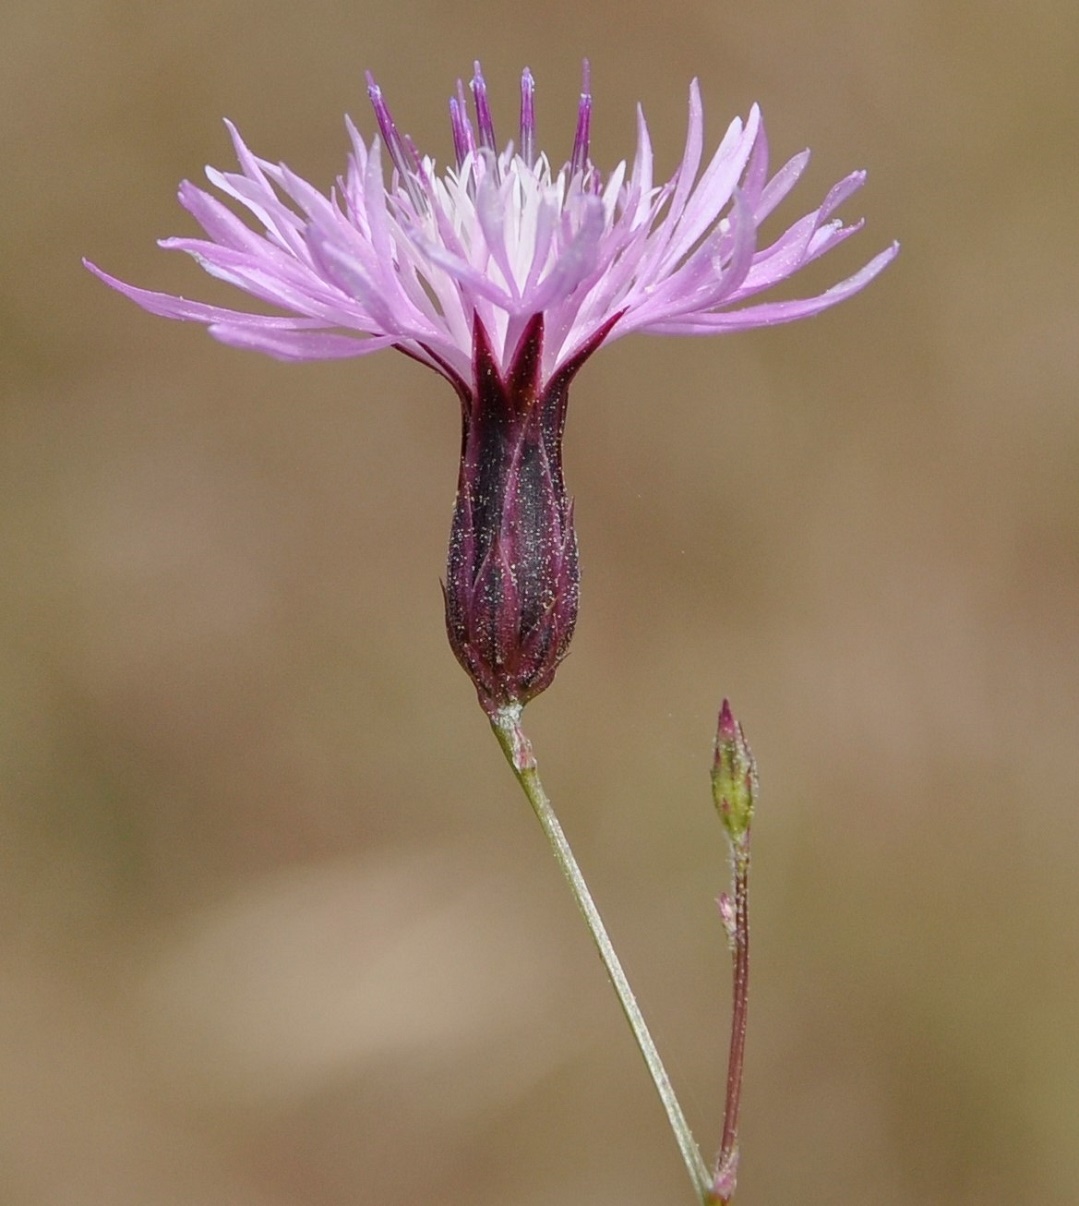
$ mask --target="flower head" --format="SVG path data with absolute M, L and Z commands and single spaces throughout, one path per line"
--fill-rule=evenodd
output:
M 759 238 L 760 226 L 794 186 L 809 159 L 804 151 L 769 177 L 767 141 L 759 110 L 733 121 L 702 171 L 703 117 L 698 83 L 690 85 L 688 130 L 681 162 L 667 183 L 655 184 L 649 129 L 639 108 L 635 159 L 603 175 L 590 158 L 591 97 L 586 63 L 571 158 L 558 169 L 535 147 L 534 82 L 527 68 L 522 76 L 518 141 L 499 144 L 479 64 L 471 80 L 472 117 L 461 82 L 449 104 L 455 163 L 442 169 L 399 132 L 377 84 L 368 75 L 368 91 L 380 132 L 368 144 L 348 120 L 352 148 L 345 173 L 327 196 L 283 165 L 256 157 L 229 123 L 240 171 L 206 170 L 211 183 L 254 221 L 254 227 L 219 199 L 185 180 L 178 197 L 207 236 L 164 239 L 161 246 L 189 252 L 208 273 L 285 312 L 273 316 L 202 303 L 128 285 L 87 264 L 103 280 L 154 314 L 201 322 L 222 342 L 290 360 L 341 358 L 393 347 L 441 372 L 454 386 L 462 402 L 464 438 L 446 588 L 447 624 L 451 643 L 489 711 L 524 702 L 548 684 L 573 632 L 578 590 L 576 539 L 560 464 L 568 383 L 585 359 L 603 343 L 635 331 L 663 334 L 706 334 L 774 324 L 814 314 L 860 291 L 896 255 L 894 243 L 841 283 L 807 300 L 757 300 L 859 229 L 832 216 L 865 179 L 855 171 L 833 187 L 820 205 L 767 244 Z
M 470 119 L 463 85 L 449 104 L 456 163 L 442 170 L 399 132 L 374 79 L 367 86 L 381 133 L 368 144 L 348 120 L 352 148 L 346 172 L 327 197 L 285 166 L 256 157 L 229 123 L 240 172 L 206 171 L 211 183 L 262 227 L 254 230 L 220 200 L 187 181 L 180 184 L 179 199 L 208 237 L 164 239 L 161 246 L 189 252 L 207 272 L 286 312 L 282 317 L 248 313 L 139 289 L 89 266 L 107 282 L 153 313 L 206 323 L 220 341 L 292 360 L 347 357 L 394 346 L 457 381 L 471 382 L 475 322 L 483 324 L 498 368 L 506 370 L 529 319 L 544 314 L 543 377 L 548 379 L 606 327 L 606 341 L 637 331 L 665 334 L 706 334 L 790 321 L 825 309 L 861 289 L 894 257 L 894 244 L 845 281 L 808 300 L 754 300 L 860 229 L 832 217 L 839 205 L 861 186 L 866 174 L 855 171 L 833 187 L 820 205 L 767 245 L 759 240 L 760 225 L 793 188 L 810 157 L 802 151 L 769 178 L 767 141 L 759 110 L 732 123 L 702 172 L 703 116 L 698 84 L 690 85 L 688 130 L 682 160 L 667 183 L 655 184 L 649 129 L 639 109 L 635 160 L 603 175 L 590 160 L 591 98 L 586 67 L 571 158 L 558 169 L 535 147 L 534 86 L 529 70 L 522 75 L 518 140 L 499 146 L 479 64 L 471 82 L 474 118 Z M 391 160 L 387 185 L 384 154 Z

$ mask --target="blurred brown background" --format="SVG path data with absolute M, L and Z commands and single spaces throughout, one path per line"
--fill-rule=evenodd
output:
M 348 1206 L 436 1201 L 445 1206 L 658 1206 L 692 1201 L 672 1140 L 587 938 L 443 635 L 439 583 L 456 471 L 457 405 L 447 385 L 401 356 L 291 367 L 218 346 L 199 327 L 150 318 L 83 272 L 83 253 L 130 281 L 207 298 L 229 295 L 152 240 L 195 228 L 174 202 L 177 181 L 233 162 L 220 117 L 235 119 L 252 146 L 326 188 L 344 163 L 344 110 L 371 132 L 361 70 L 374 69 L 402 126 L 444 161 L 450 148 L 445 98 L 479 55 L 505 132 L 525 63 L 537 76 L 541 144 L 559 159 L 569 152 L 581 56 L 593 58 L 596 161 L 607 167 L 632 152 L 635 101 L 643 101 L 664 173 L 683 144 L 688 80 L 701 76 L 710 144 L 756 99 L 764 106 L 776 163 L 810 143 L 815 162 L 781 213 L 793 221 L 852 166 L 870 169 L 869 185 L 844 211 L 869 227 L 799 284 L 823 288 L 898 236 L 902 257 L 858 299 L 807 324 L 711 341 L 628 339 L 597 355 L 575 387 L 566 455 L 585 559 L 583 620 L 557 684 L 528 714 L 542 767 L 707 1152 L 719 1137 L 728 1001 L 727 955 L 712 901 L 727 873 L 706 779 L 715 709 L 730 694 L 757 750 L 766 791 L 755 835 L 755 959 L 740 1205 L 1068 1206 L 1079 1182 L 1079 810 L 1076 799 L 1079 608 L 1078 7 L 1060 0 L 1002 3 L 435 3 L 7 0 L 0 15 L 2 549 L 0 678 L 0 1201 L 6 1206 Z

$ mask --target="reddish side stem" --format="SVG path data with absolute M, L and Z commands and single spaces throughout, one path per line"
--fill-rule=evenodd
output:
M 731 1039 L 730 1043 L 724 1125 L 720 1150 L 716 1162 L 716 1196 L 720 1202 L 727 1203 L 733 1194 L 738 1161 L 738 1129 L 747 1025 L 749 966 L 748 877 L 749 863 L 748 850 L 736 848 L 734 856 L 735 886 L 735 918 L 733 960 L 733 993 Z

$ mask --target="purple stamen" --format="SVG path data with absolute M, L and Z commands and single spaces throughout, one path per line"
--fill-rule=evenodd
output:
M 461 167 L 470 149 L 470 132 L 467 126 L 467 115 L 463 113 L 459 102 L 456 97 L 451 97 L 449 104 L 452 135 L 457 168 Z
M 382 137 L 394 166 L 414 205 L 420 210 L 426 209 L 426 202 L 414 179 L 419 168 L 419 157 L 411 140 L 405 141 L 401 136 L 371 72 L 367 70 L 366 75 L 369 97 L 373 107 Z
M 366 74 L 369 95 L 383 139 L 394 165 L 402 176 L 406 175 L 410 167 L 405 158 L 405 148 L 387 105 L 383 99 L 381 91 L 369 70 Z
M 462 165 L 465 158 L 476 150 L 476 141 L 468 113 L 463 82 L 458 78 L 455 98 L 451 98 L 450 106 L 456 156 L 458 167 Z
M 534 162 L 534 133 L 535 129 L 534 108 L 534 81 L 530 70 L 526 67 L 522 75 L 521 84 L 520 128 L 520 142 L 519 155 L 530 168 Z
M 590 124 L 592 101 L 590 90 L 590 65 L 587 57 L 583 60 L 582 79 L 582 86 L 579 104 L 578 120 L 570 166 L 572 175 L 584 171 L 589 165 Z
M 480 144 L 493 152 L 497 152 L 496 142 L 492 116 L 488 105 L 485 82 L 482 75 L 479 61 L 475 61 L 474 66 L 474 74 L 471 84 L 476 113 L 477 128 Z
M 414 166 L 412 170 L 417 175 L 422 174 L 422 158 L 419 151 L 410 135 L 404 135 L 402 141 L 410 161 Z

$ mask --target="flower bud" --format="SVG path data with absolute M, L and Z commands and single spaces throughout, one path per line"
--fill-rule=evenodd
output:
M 461 465 L 451 531 L 445 592 L 447 633 L 454 652 L 475 685 L 481 704 L 489 716 L 510 705 L 525 703 L 548 686 L 567 651 L 576 622 L 579 590 L 578 552 L 571 502 L 566 493 L 562 469 L 562 443 L 569 382 L 580 360 L 544 383 L 541 372 L 544 321 L 541 313 L 526 324 L 507 372 L 501 373 L 484 326 L 476 319 L 474 333 L 474 383 L 471 389 L 460 388 L 463 421 Z
M 718 814 L 732 843 L 737 847 L 743 847 L 747 844 L 758 788 L 758 780 L 756 763 L 741 726 L 734 717 L 728 702 L 725 698 L 719 715 L 711 776 L 713 797 Z

